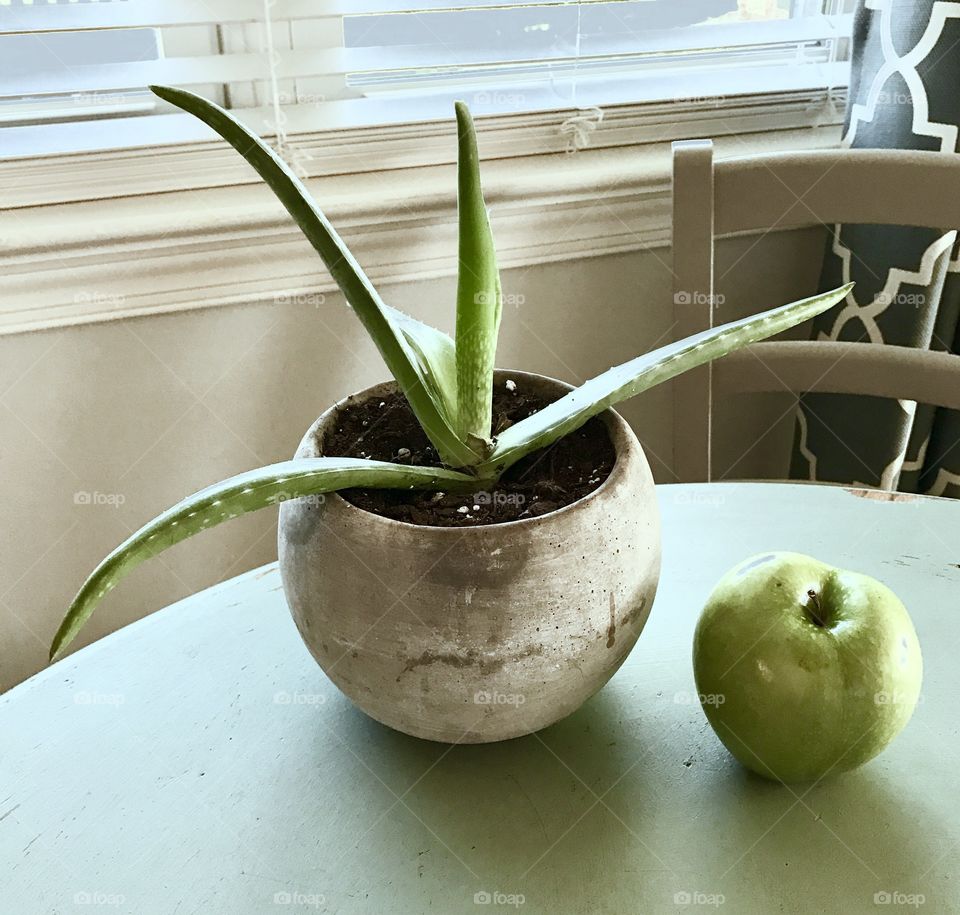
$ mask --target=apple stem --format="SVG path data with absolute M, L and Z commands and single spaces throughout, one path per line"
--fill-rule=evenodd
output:
M 805 609 L 814 624 L 821 628 L 825 628 L 826 624 L 823 614 L 818 593 L 813 589 L 809 589 L 807 593 L 810 602 Z

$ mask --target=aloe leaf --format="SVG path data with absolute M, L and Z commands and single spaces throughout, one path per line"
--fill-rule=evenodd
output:
M 198 491 L 161 514 L 132 535 L 109 554 L 86 580 L 67 612 L 53 640 L 50 651 L 51 661 L 66 648 L 90 616 L 99 600 L 136 566 L 193 535 L 237 516 L 288 500 L 353 487 L 401 489 L 451 489 L 475 485 L 475 478 L 446 469 L 398 465 L 384 462 L 342 457 L 322 457 L 289 460 L 242 473 Z
M 459 437 L 485 454 L 489 454 L 495 355 L 502 308 L 502 296 L 493 240 L 481 187 L 476 132 L 468 107 L 463 101 L 455 104 L 458 129 L 458 183 L 459 259 L 457 299 L 456 354 Z
M 372 339 L 424 430 L 445 463 L 451 466 L 465 466 L 477 462 L 477 454 L 461 440 L 447 417 L 443 401 L 456 395 L 438 395 L 439 381 L 429 377 L 430 364 L 419 358 L 408 340 L 411 325 L 427 326 L 406 315 L 407 335 L 401 330 L 395 317 L 398 313 L 384 304 L 371 282 L 301 181 L 280 157 L 255 134 L 217 105 L 187 90 L 160 86 L 150 86 L 157 96 L 202 120 L 240 153 L 265 181 L 296 222 L 317 252 Z
M 453 340 L 446 334 L 388 306 L 387 310 L 403 334 L 406 341 L 420 361 L 423 379 L 437 403 L 442 406 L 444 416 L 450 428 L 457 428 L 457 384 L 456 351 Z
M 604 372 L 533 415 L 517 423 L 500 435 L 491 457 L 476 469 L 480 478 L 494 478 L 522 457 L 567 435 L 607 408 L 667 380 L 739 348 L 777 334 L 821 313 L 843 300 L 854 284 L 848 284 L 843 287 L 711 329 L 665 346 Z

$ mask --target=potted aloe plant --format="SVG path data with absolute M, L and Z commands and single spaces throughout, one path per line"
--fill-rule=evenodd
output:
M 379 350 L 394 380 L 354 395 L 328 409 L 305 434 L 294 459 L 237 475 L 193 494 L 145 525 L 107 556 L 84 583 L 52 641 L 51 660 L 68 646 L 104 594 L 136 565 L 188 537 L 244 513 L 281 503 L 278 552 L 284 589 L 294 619 L 309 650 L 337 686 L 370 716 L 409 734 L 453 743 L 499 740 L 536 730 L 573 711 L 608 680 L 631 650 L 650 612 L 660 572 L 659 524 L 652 477 L 637 436 L 610 407 L 667 379 L 813 317 L 843 299 L 849 286 L 791 304 L 678 341 L 610 369 L 575 389 L 543 376 L 494 369 L 502 297 L 491 232 L 480 186 L 476 133 L 466 104 L 457 103 L 459 256 L 455 339 L 386 305 L 299 179 L 265 143 L 217 105 L 187 91 L 155 86 L 154 93 L 206 122 L 241 154 L 266 181 L 313 245 Z

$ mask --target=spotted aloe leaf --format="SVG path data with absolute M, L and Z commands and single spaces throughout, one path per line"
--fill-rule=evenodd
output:
M 52 642 L 50 656 L 51 661 L 69 645 L 103 596 L 135 567 L 185 539 L 237 516 L 288 500 L 321 494 L 352 487 L 400 489 L 445 489 L 468 488 L 477 482 L 472 477 L 447 469 L 409 466 L 352 458 L 322 457 L 289 460 L 239 474 L 201 490 L 168 509 L 133 534 L 106 557 L 87 579 L 68 610 Z
M 494 365 L 502 307 L 502 294 L 492 235 L 481 186 L 476 132 L 467 104 L 458 101 L 455 106 L 458 130 L 458 193 L 459 253 L 456 334 L 456 354 L 459 436 L 479 453 L 488 454 L 491 447 L 490 439 Z
M 499 438 L 489 459 L 478 467 L 478 475 L 496 477 L 526 454 L 555 442 L 607 408 L 691 369 L 711 361 L 739 348 L 782 332 L 825 311 L 845 298 L 853 283 L 843 287 L 708 330 L 662 347 L 602 373 L 543 409 L 507 429 Z
M 219 106 L 189 91 L 170 87 L 152 86 L 151 90 L 159 97 L 204 121 L 243 156 L 265 181 L 296 222 L 317 252 L 372 339 L 408 401 L 420 424 L 445 463 L 451 466 L 468 466 L 477 462 L 479 456 L 458 435 L 448 405 L 456 400 L 456 393 L 441 386 L 450 373 L 440 370 L 453 346 L 448 336 L 408 316 L 403 316 L 403 328 L 396 311 L 385 304 L 356 260 L 302 182 L 282 159 L 256 135 Z

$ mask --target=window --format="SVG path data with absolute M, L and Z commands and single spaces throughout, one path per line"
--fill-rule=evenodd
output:
M 727 78 L 722 85 L 756 91 L 766 77 L 754 73 L 742 80 L 728 78 L 746 66 L 771 66 L 785 86 L 824 83 L 823 70 L 803 70 L 797 64 L 827 64 L 840 58 L 840 41 L 849 34 L 850 17 L 829 13 L 834 4 L 805 0 L 649 0 L 609 2 L 574 3 L 450 4 L 451 9 L 426 11 L 415 15 L 375 14 L 345 16 L 344 42 L 351 71 L 347 75 L 347 85 L 365 90 L 412 90 L 428 87 L 489 86 L 498 91 L 483 95 L 493 109 L 554 102 L 596 104 L 664 98 L 664 83 L 671 78 L 680 86 L 692 85 L 689 77 L 699 71 L 703 87 L 723 71 Z
M 559 0 L 538 3 L 527 0 L 207 0 L 0 0 L 0 157 L 17 157 L 187 141 L 211 137 L 203 125 L 157 101 L 145 88 L 150 82 L 188 86 L 241 113 L 244 120 L 261 133 L 286 135 L 337 128 L 447 118 L 452 98 L 467 97 L 480 115 L 676 100 L 707 100 L 723 96 L 822 89 L 845 85 L 850 0 Z
M 157 29 L 132 28 L 121 31 L 54 32 L 41 38 L 35 33 L 14 34 L 3 39 L 0 51 L 9 75 L 2 81 L 11 95 L 0 99 L 0 123 L 10 125 L 91 119 L 113 115 L 141 113 L 153 109 L 152 95 L 145 89 L 125 89 L 117 91 L 102 91 L 95 85 L 91 91 L 73 84 L 73 74 L 77 68 L 98 64 L 103 67 L 124 67 L 135 61 L 157 60 L 161 52 Z

